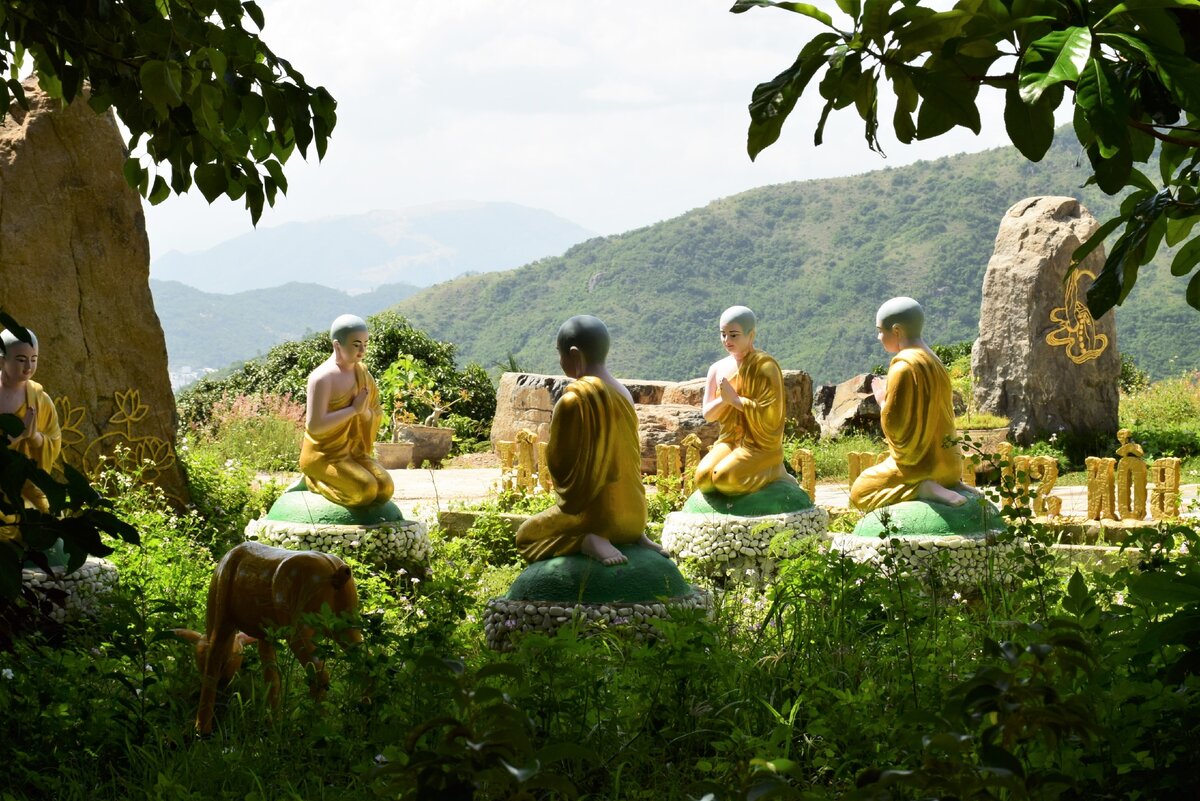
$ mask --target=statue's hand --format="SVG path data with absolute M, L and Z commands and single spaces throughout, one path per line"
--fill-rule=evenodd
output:
M 368 391 L 364 386 L 354 397 L 352 403 L 355 413 L 366 416 L 370 416 L 370 410 L 367 405 Z
M 723 400 L 727 403 L 736 407 L 741 405 L 739 397 L 727 378 L 721 378 L 719 386 L 719 390 Z
M 24 429 L 22 433 L 10 439 L 10 445 L 31 438 L 35 433 L 36 409 L 30 407 L 26 412 L 23 418 Z

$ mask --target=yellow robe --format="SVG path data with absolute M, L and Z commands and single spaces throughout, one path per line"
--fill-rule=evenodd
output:
M 585 535 L 596 534 L 617 545 L 637 542 L 644 534 L 647 516 L 646 499 L 640 472 L 641 460 L 637 418 L 633 407 L 623 395 L 599 378 L 588 376 L 570 383 L 554 407 L 547 452 L 548 465 L 558 497 L 557 504 L 527 520 L 518 530 L 516 540 L 518 551 L 530 563 L 579 551 Z
M 26 400 L 15 414 L 22 419 L 30 407 L 35 409 L 34 429 L 44 437 L 41 445 L 35 447 L 31 440 L 27 438 L 17 443 L 13 448 L 33 460 L 42 470 L 50 472 L 61 452 L 61 431 L 54 402 L 39 383 L 29 380 L 26 385 Z M 22 495 L 27 504 L 44 512 L 49 512 L 48 502 L 43 492 L 28 481 L 23 490 Z
M 899 352 L 890 362 L 885 396 L 881 411 L 881 424 L 890 455 L 881 463 L 862 472 L 852 485 L 850 497 L 851 504 L 864 511 L 915 499 L 922 481 L 930 479 L 944 487 L 953 488 L 961 481 L 962 457 L 956 444 L 945 445 L 947 438 L 955 435 L 950 377 L 940 360 L 922 348 L 908 348 Z
M 786 417 L 782 372 L 775 359 L 761 351 L 753 350 L 745 356 L 730 384 L 744 402 L 741 410 L 729 405 L 724 406 L 719 419 L 720 435 L 713 447 L 697 466 L 695 484 L 703 492 L 715 492 L 735 496 L 753 493 L 786 476 L 782 443 Z
M 376 410 L 369 421 L 358 415 L 353 415 L 335 428 L 318 437 L 306 427 L 301 449 L 299 465 L 310 491 L 317 493 L 337 504 L 348 507 L 369 506 L 390 500 L 394 490 L 393 480 L 388 473 L 373 457 L 374 445 L 382 416 L 379 410 L 379 394 L 375 381 L 361 364 L 355 364 L 355 383 L 351 390 L 343 395 L 329 398 L 329 412 L 351 407 L 354 396 L 365 386 L 368 390 L 367 407 Z

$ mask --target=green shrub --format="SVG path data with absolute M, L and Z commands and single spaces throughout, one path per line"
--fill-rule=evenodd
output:
M 1148 457 L 1167 456 L 1186 457 L 1200 455 L 1200 374 L 1191 374 L 1155 382 L 1142 390 L 1122 397 L 1120 408 L 1120 425 L 1131 430 L 1133 440 L 1141 444 Z
M 797 448 L 804 448 L 813 452 L 818 480 L 846 480 L 849 474 L 848 453 L 853 452 L 867 452 L 878 453 L 887 449 L 886 442 L 876 437 L 863 434 L 849 434 L 841 437 L 816 439 L 809 437 L 785 440 L 784 447 L 786 461 L 790 464 L 792 456 Z

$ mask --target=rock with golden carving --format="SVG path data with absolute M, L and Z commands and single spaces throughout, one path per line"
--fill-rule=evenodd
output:
M 1104 262 L 1103 246 L 1094 250 L 1078 265 L 1072 265 L 1072 253 L 1099 228 L 1097 221 L 1076 199 L 1067 197 L 1040 197 L 1024 199 L 1010 208 L 1001 221 L 995 247 L 984 278 L 978 338 L 973 349 L 972 366 L 975 402 L 980 411 L 1009 417 L 1013 442 L 1026 446 L 1039 437 L 1066 431 L 1082 434 L 1113 434 L 1118 427 L 1120 357 L 1117 348 L 1115 310 L 1095 320 L 1087 310 L 1086 294 Z

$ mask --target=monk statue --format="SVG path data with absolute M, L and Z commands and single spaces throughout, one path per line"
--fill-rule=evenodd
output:
M 754 348 L 757 320 L 753 312 L 745 306 L 733 306 L 722 313 L 720 320 L 721 342 L 730 355 L 712 365 L 708 372 L 702 409 L 705 419 L 721 423 L 718 440 L 696 468 L 695 485 L 702 492 L 736 496 L 752 494 L 781 479 L 794 481 L 785 470 L 782 444 L 786 413 L 782 371 L 774 358 Z
M 955 434 L 950 376 L 940 360 L 925 343 L 922 337 L 924 314 L 920 304 L 909 297 L 896 297 L 879 307 L 876 318 L 877 336 L 885 351 L 893 354 L 886 379 L 875 377 L 872 382 L 872 390 L 881 410 L 881 425 L 890 453 L 884 461 L 862 472 L 854 482 L 850 492 L 851 504 L 864 511 L 917 499 L 959 507 L 977 493 L 961 482 L 962 457 L 957 445 L 951 441 Z
M 37 337 L 27 329 L 30 341 L 23 341 L 7 329 L 0 333 L 0 414 L 13 414 L 21 418 L 24 427 L 21 433 L 8 439 L 8 446 L 30 458 L 44 471 L 50 471 L 59 456 L 61 449 L 61 432 L 56 409 L 53 401 L 40 384 L 32 380 L 37 368 L 39 347 Z M 44 493 L 28 481 L 21 492 L 26 504 L 48 514 L 49 506 Z
M 548 465 L 558 499 L 556 505 L 528 519 L 517 531 L 516 546 L 528 563 L 581 551 L 605 565 L 617 565 L 628 561 L 616 544 L 639 544 L 663 553 L 662 548 L 645 536 L 647 513 L 645 491 L 641 483 L 638 423 L 630 392 L 611 375 L 605 364 L 611 342 L 605 323 L 593 316 L 582 315 L 569 318 L 557 332 L 557 348 L 562 369 L 572 380 L 553 409 L 547 452 Z
M 376 383 L 362 364 L 369 338 L 367 322 L 355 315 L 341 315 L 331 325 L 332 355 L 309 375 L 307 387 L 307 416 L 299 463 L 308 489 L 341 506 L 366 507 L 389 501 L 393 493 L 393 481 L 387 471 L 373 458 L 374 444 L 382 419 L 382 411 Z

